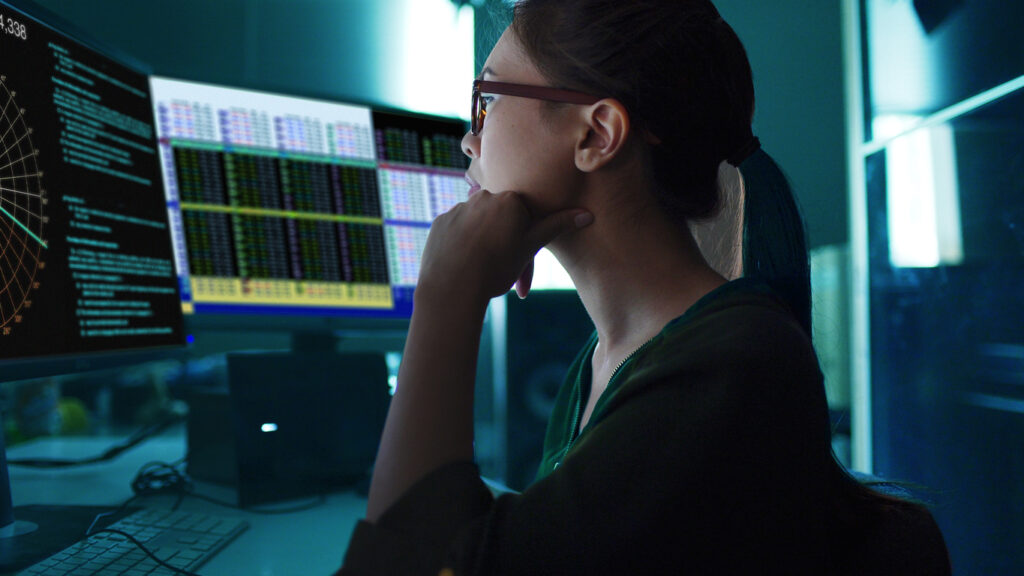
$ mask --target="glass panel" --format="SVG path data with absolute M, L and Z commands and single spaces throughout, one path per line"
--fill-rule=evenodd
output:
M 1024 455 L 1024 309 L 1020 302 L 1024 280 L 1024 90 L 947 124 L 908 135 L 948 138 L 943 152 L 902 155 L 892 153 L 899 141 L 866 159 L 871 273 L 871 353 L 875 472 L 885 477 L 920 483 L 937 506 L 932 510 L 947 539 L 955 573 L 996 575 L 1024 573 Z M 894 265 L 892 244 L 907 224 L 896 221 L 894 197 L 908 192 L 897 188 L 906 180 L 947 180 L 925 192 L 936 198 L 955 190 L 955 202 L 935 200 L 946 208 L 930 211 L 931 233 L 960 238 L 961 257 L 916 267 Z M 953 166 L 940 166 L 942 153 Z M 937 214 L 956 211 L 957 219 Z M 906 173 L 902 180 L 892 174 Z
M 918 0 L 912 1 L 864 0 L 866 7 L 867 47 L 866 62 L 871 75 L 867 85 L 870 91 L 869 110 L 872 115 L 911 114 L 925 116 L 989 89 L 1024 75 L 1024 46 L 1019 37 L 1024 15 L 1024 2 L 1000 0 Z

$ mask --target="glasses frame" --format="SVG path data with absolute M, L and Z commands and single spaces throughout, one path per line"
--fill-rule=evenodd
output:
M 473 88 L 471 108 L 471 132 L 474 136 L 478 136 L 483 127 L 487 107 L 481 98 L 481 94 L 495 94 L 537 99 L 554 102 L 587 105 L 594 104 L 603 98 L 581 92 L 551 87 L 482 80 L 478 79 L 473 81 Z

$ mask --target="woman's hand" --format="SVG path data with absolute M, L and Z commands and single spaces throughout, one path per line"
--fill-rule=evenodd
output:
M 502 294 L 520 277 L 537 251 L 559 235 L 589 225 L 594 216 L 585 210 L 572 209 L 535 217 L 515 192 L 492 193 L 481 191 L 435 220 L 428 238 L 415 295 L 416 303 L 399 372 L 397 391 L 392 399 L 375 466 L 368 502 L 367 519 L 374 523 L 416 482 L 445 463 L 473 460 L 473 409 L 476 366 L 485 311 L 489 299 Z
M 519 279 L 520 296 L 525 296 L 532 274 L 533 257 L 540 249 L 560 235 L 590 225 L 593 215 L 583 209 L 570 209 L 540 216 L 533 216 L 517 192 L 492 193 L 481 190 L 436 219 L 432 226 L 423 255 L 417 291 L 418 295 L 450 301 L 460 301 L 466 298 L 483 305 L 492 298 L 503 294 Z

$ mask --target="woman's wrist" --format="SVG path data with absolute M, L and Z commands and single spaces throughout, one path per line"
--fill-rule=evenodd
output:
M 428 308 L 454 312 L 458 310 L 477 313 L 482 317 L 485 312 L 491 297 L 478 289 L 474 289 L 469 282 L 448 281 L 442 282 L 433 282 L 428 279 L 422 278 L 414 290 L 414 310 Z

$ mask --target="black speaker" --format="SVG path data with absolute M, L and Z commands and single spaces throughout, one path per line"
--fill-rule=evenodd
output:
M 575 291 L 533 291 L 526 300 L 521 300 L 512 295 L 507 296 L 507 430 L 506 483 L 513 489 L 522 490 L 532 482 L 540 462 L 547 423 L 558 391 L 572 362 L 594 330 L 592 323 Z

